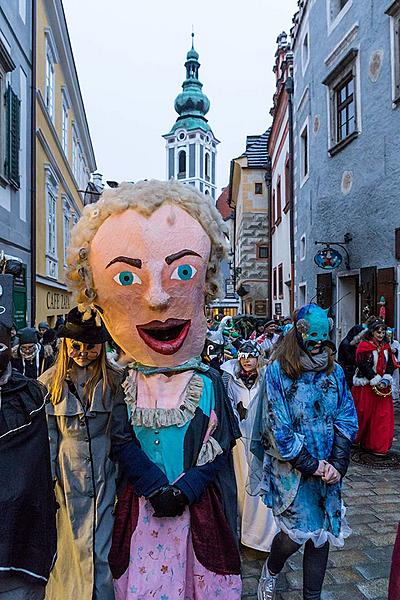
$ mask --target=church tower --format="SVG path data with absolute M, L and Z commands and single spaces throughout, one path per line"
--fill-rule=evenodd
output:
M 185 183 L 193 185 L 202 192 L 216 198 L 216 147 L 219 142 L 215 137 L 205 117 L 210 107 L 210 101 L 202 90 L 203 85 L 198 78 L 200 65 L 199 60 L 199 55 L 194 48 L 194 36 L 192 32 L 192 46 L 187 55 L 187 59 L 185 63 L 186 73 L 186 78 L 182 85 L 182 91 L 175 100 L 175 109 L 179 116 L 169 133 L 162 136 L 166 141 L 167 167 L 167 179 L 177 179 Z

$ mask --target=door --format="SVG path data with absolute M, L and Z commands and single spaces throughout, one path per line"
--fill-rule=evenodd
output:
M 385 312 L 385 322 L 390 327 L 394 327 L 395 317 L 394 313 L 395 309 L 395 270 L 394 267 L 378 269 L 377 274 L 377 301 L 380 302 L 382 296 L 385 302 L 384 306 Z M 382 305 L 379 303 L 376 312 L 377 316 L 379 316 L 379 312 Z
M 337 318 L 337 346 L 347 334 L 347 333 L 355 324 L 359 323 L 358 304 L 358 276 L 348 276 L 344 277 L 338 277 L 337 284 L 337 295 L 338 295 L 336 308 Z

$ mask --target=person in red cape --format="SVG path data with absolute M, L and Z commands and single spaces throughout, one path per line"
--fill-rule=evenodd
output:
M 386 325 L 381 319 L 377 319 L 369 324 L 367 333 L 359 345 L 356 352 L 356 360 L 357 370 L 353 380 L 352 392 L 357 412 L 359 424 L 359 430 L 355 443 L 359 445 L 365 450 L 378 455 L 385 455 L 391 448 L 394 432 L 394 419 L 393 400 L 391 390 L 392 377 L 395 367 L 391 348 L 386 339 Z

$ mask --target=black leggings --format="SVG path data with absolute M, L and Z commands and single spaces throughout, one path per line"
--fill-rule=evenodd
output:
M 327 541 L 322 547 L 316 548 L 310 539 L 305 544 L 303 563 L 303 594 L 304 600 L 320 600 L 322 587 L 326 570 L 329 551 L 329 544 Z M 267 562 L 268 569 L 271 574 L 276 575 L 282 570 L 287 559 L 302 546 L 291 540 L 287 534 L 281 531 L 275 537 L 272 543 L 270 555 Z

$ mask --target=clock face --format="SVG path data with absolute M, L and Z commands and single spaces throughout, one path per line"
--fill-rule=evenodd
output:
M 186 133 L 184 131 L 180 131 L 177 136 L 179 141 L 183 141 L 186 137 Z

